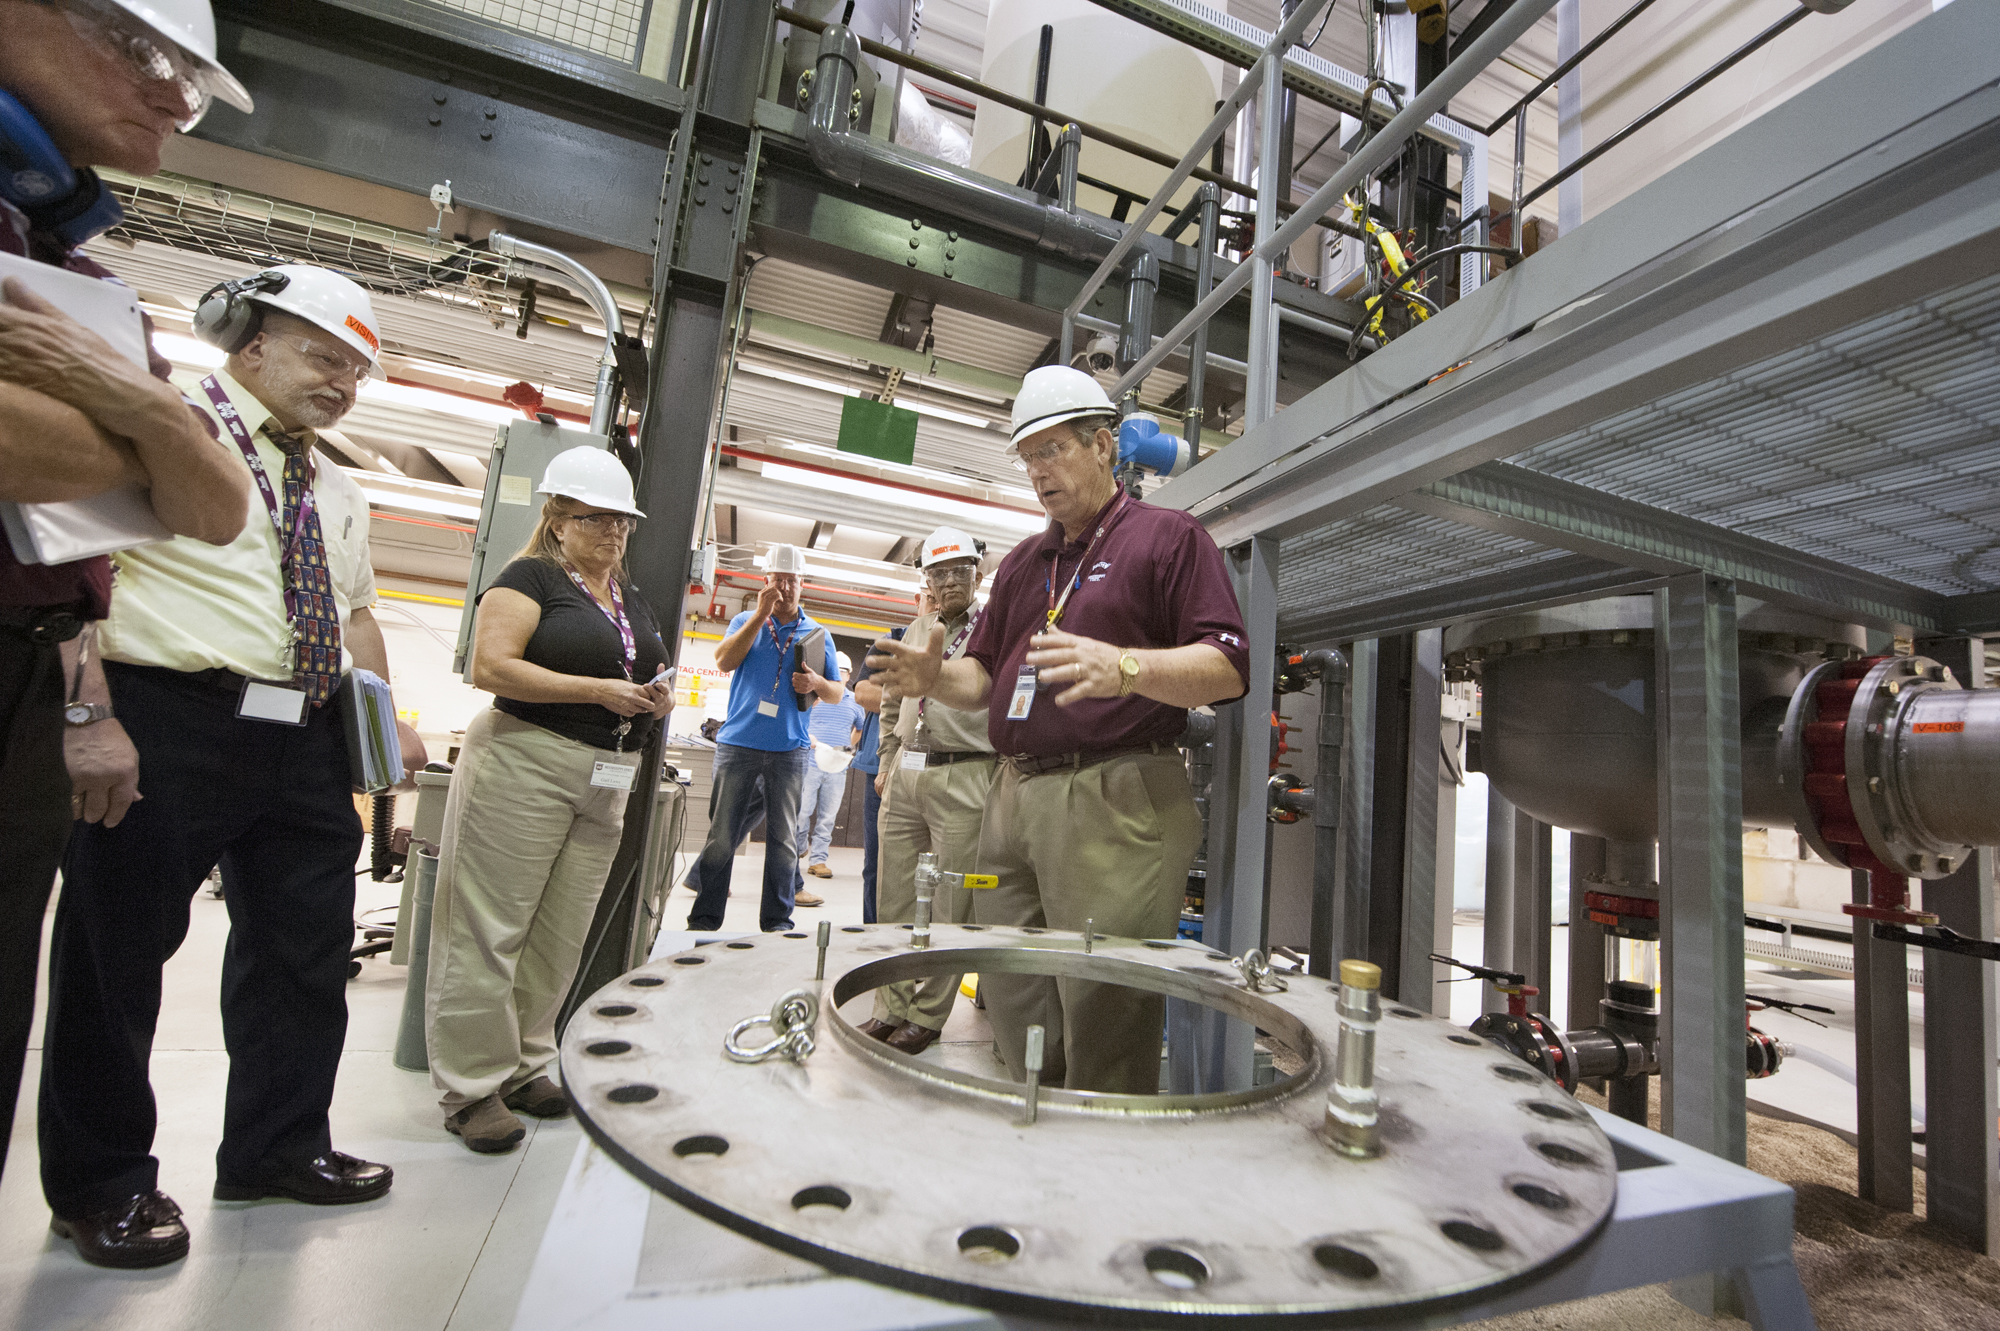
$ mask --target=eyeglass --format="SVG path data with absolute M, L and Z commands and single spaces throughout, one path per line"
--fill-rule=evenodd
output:
M 299 336 L 284 336 L 279 339 L 293 347 L 311 370 L 328 377 L 352 377 L 357 383 L 368 374 L 368 365 L 364 362 L 357 362 L 353 356 L 335 352 L 307 338 Z
M 175 83 L 186 111 L 175 123 L 183 133 L 192 130 L 205 114 L 213 98 L 208 73 L 194 64 L 177 45 L 154 35 L 120 10 L 98 0 L 64 0 L 65 15 L 79 35 L 105 55 L 123 60 L 141 83 L 161 81 Z
M 976 580 L 977 570 L 974 566 L 960 566 L 956 567 L 941 567 L 924 570 L 923 577 L 925 582 L 934 585 L 942 585 L 957 582 L 971 583 Z
M 1016 470 L 1026 471 L 1031 464 L 1049 464 L 1073 451 L 1076 445 L 1074 440 L 1062 440 L 1047 444 L 1030 452 L 1016 452 L 1011 461 Z
M 635 529 L 638 524 L 638 519 L 632 515 L 616 513 L 603 512 L 573 516 L 573 520 L 595 532 L 601 533 L 610 530 L 629 532 Z

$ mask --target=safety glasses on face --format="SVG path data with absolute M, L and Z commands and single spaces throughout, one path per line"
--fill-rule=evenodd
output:
M 1011 459 L 1013 465 L 1017 470 L 1026 471 L 1032 465 L 1046 465 L 1068 456 L 1078 446 L 1073 438 L 1048 443 L 1032 450 L 1025 449 L 1017 450 Z
M 976 569 L 968 564 L 954 567 L 946 566 L 923 570 L 923 580 L 927 585 L 940 588 L 954 584 L 972 584 L 976 577 Z
M 639 520 L 632 515 L 617 513 L 602 512 L 572 516 L 572 520 L 593 533 L 600 534 L 608 532 L 628 533 L 636 529 Z
M 331 379 L 348 378 L 358 383 L 369 375 L 369 365 L 352 355 L 337 351 L 303 336 L 283 336 L 278 338 L 294 349 L 311 371 Z
M 107 0 L 59 0 L 74 30 L 92 47 L 107 56 L 123 62 L 139 83 L 166 82 L 174 84 L 185 109 L 176 119 L 177 129 L 190 132 L 205 114 L 214 96 L 211 74 L 197 66 L 176 44 L 151 32 L 135 18 Z

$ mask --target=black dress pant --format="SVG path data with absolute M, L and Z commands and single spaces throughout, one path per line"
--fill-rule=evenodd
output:
M 150 1153 L 158 1117 L 147 1070 L 161 997 L 162 968 L 187 935 L 192 898 L 213 865 L 222 865 L 231 930 L 220 977 L 223 1030 L 230 1063 L 218 1182 L 254 1185 L 331 1150 L 328 1114 L 348 1018 L 345 999 L 361 823 L 351 800 L 349 768 L 335 705 L 312 709 L 303 728 L 236 718 L 238 678 L 106 663 L 105 671 L 115 707 L 139 753 L 141 796 L 116 828 L 79 823 L 69 849 L 51 943 L 51 983 L 39 1109 L 42 1182 L 53 1211 L 73 1218 L 157 1187 L 158 1161 Z
M 25 630 L 0 626 L 0 1166 L 4 1166 L 19 1091 L 26 1045 L 32 1021 L 43 916 L 71 825 L 71 786 L 64 760 L 61 708 L 65 697 L 58 645 L 32 641 Z

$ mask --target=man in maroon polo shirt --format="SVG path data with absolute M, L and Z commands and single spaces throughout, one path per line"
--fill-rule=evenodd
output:
M 1172 937 L 1201 822 L 1177 747 L 1188 708 L 1242 697 L 1248 683 L 1242 616 L 1219 551 L 1196 519 L 1126 497 L 1114 480 L 1116 411 L 1094 378 L 1068 367 L 1043 367 L 1029 373 L 1014 406 L 1012 446 L 1052 524 L 1040 538 L 1017 545 L 996 572 L 989 601 L 962 659 L 944 663 L 937 634 L 926 651 L 883 639 L 869 660 L 903 696 L 930 696 L 953 708 L 988 708 L 988 738 L 1003 757 L 982 827 L 977 868 L 1000 879 L 974 906 L 979 922 L 1082 930 L 1123 937 Z M 1043 1081 L 1076 1089 L 1153 1095 L 1158 1088 L 1164 1001 L 1134 988 L 997 973 L 982 977 L 981 987 L 1003 1059 L 1014 1077 L 1023 1075 L 1024 1032 L 1033 1023 L 1045 1029 Z
M 0 535 L 0 848 L 0 1087 L 0 1154 L 9 1137 L 31 1016 L 43 913 L 74 819 L 116 824 L 140 792 L 136 752 L 111 712 L 103 674 L 84 627 L 105 616 L 111 591 L 111 564 L 103 557 L 55 565 L 24 562 Z M 158 170 L 162 145 L 175 128 L 190 128 L 215 94 L 249 110 L 248 94 L 215 61 L 214 25 L 205 0 L 91 5 L 0 0 L 0 89 L 19 106 L 10 116 L 10 172 L 25 158 L 51 190 L 37 202 L 15 205 L 0 196 L 0 252 L 115 281 L 82 253 L 81 242 L 115 222 L 119 211 L 89 168 L 99 164 L 146 176 Z M 249 478 L 208 431 L 202 415 L 165 380 L 172 366 L 150 348 L 150 374 L 10 278 L 0 290 L 0 501 L 49 502 L 82 499 L 132 481 L 148 487 L 152 511 L 171 532 L 217 544 L 232 541 L 248 518 Z M 141 1242 L 160 1228 L 152 1214 L 134 1212 L 123 1230 Z M 38 156 L 50 152 L 61 160 L 53 171 Z

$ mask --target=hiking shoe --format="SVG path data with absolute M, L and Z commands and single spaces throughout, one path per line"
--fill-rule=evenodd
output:
M 494 1093 L 444 1118 L 445 1130 L 461 1137 L 470 1149 L 479 1153 L 496 1154 L 511 1151 L 525 1136 L 525 1125 L 502 1103 L 499 1095 Z
M 528 1114 L 539 1119 L 554 1119 L 567 1117 L 571 1112 L 571 1103 L 565 1091 L 542 1074 L 523 1084 L 504 1096 L 503 1103 L 507 1108 Z

